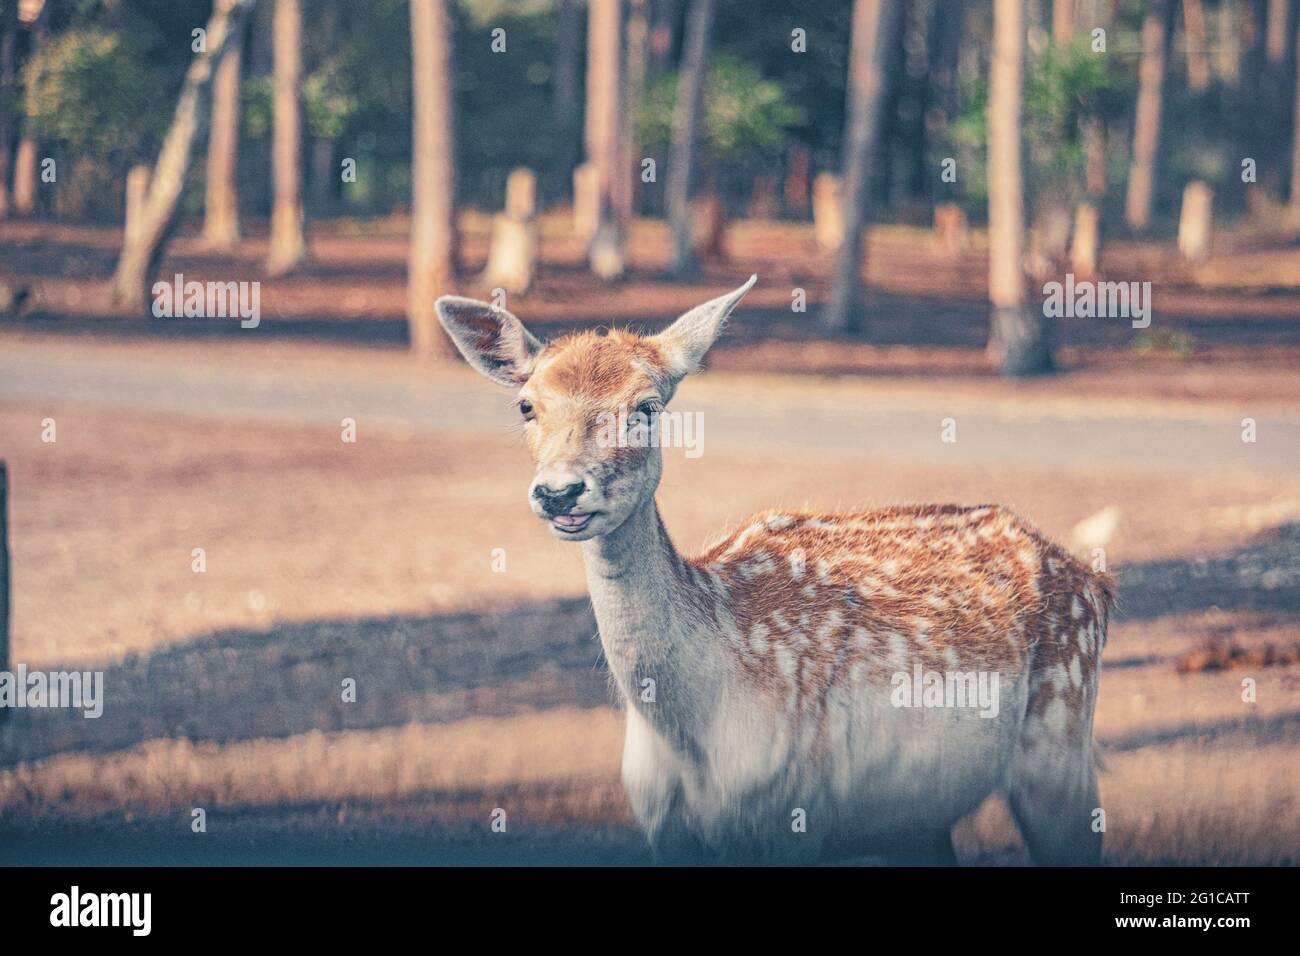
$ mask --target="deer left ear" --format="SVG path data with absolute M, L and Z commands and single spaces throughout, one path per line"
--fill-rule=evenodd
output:
M 669 327 L 653 339 L 659 346 L 672 375 L 679 378 L 698 370 L 705 354 L 721 333 L 730 314 L 756 282 L 757 276 L 753 274 L 744 285 L 733 291 L 696 307 L 682 315 Z
M 521 387 L 531 374 L 536 357 L 543 347 L 543 343 L 530 333 L 518 318 L 508 311 L 480 301 L 453 296 L 444 296 L 435 301 L 435 309 L 440 321 L 459 350 L 473 368 L 496 383 L 513 388 Z

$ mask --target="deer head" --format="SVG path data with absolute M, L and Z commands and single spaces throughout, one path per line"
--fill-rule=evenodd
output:
M 527 497 L 531 508 L 561 540 L 582 541 L 615 531 L 643 502 L 653 498 L 662 474 L 662 451 L 653 440 L 655 418 L 669 402 L 683 376 L 698 370 L 701 360 L 720 333 L 729 314 L 757 280 L 753 275 L 743 287 L 689 310 L 659 335 L 645 336 L 622 330 L 574 333 L 545 344 L 531 334 L 512 313 L 480 301 L 448 296 L 436 300 L 436 311 L 445 329 L 471 366 L 496 383 L 517 391 L 516 402 L 536 469 Z

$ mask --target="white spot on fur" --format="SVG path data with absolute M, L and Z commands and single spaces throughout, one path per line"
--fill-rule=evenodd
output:
M 733 555 L 742 550 L 750 538 L 764 529 L 763 523 L 755 523 L 747 528 L 739 534 L 723 555 L 724 558 Z

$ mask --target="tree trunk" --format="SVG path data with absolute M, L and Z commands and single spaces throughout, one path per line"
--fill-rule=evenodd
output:
M 10 211 L 9 174 L 11 163 L 10 145 L 12 141 L 17 113 L 15 94 L 16 60 L 16 48 L 18 28 L 17 0 L 8 0 L 0 11 L 0 219 L 7 217 Z
M 1290 208 L 1300 222 L 1300 22 L 1298 20 L 1296 38 L 1297 61 L 1296 68 L 1296 85 L 1294 99 L 1293 140 L 1291 160 L 1290 185 Z
M 212 126 L 207 159 L 204 234 L 205 240 L 216 249 L 228 249 L 239 241 L 237 167 L 240 115 L 241 35 L 236 33 L 232 38 L 229 50 L 216 70 L 212 94 Z
M 1157 163 L 1164 83 L 1173 6 L 1171 0 L 1149 0 L 1141 32 L 1143 49 L 1139 73 L 1139 88 L 1132 156 L 1125 210 L 1126 222 L 1133 231 L 1142 231 L 1148 226 L 1153 204 L 1154 182 Z
M 1075 5 L 1074 0 L 1052 0 L 1052 38 L 1054 43 L 1061 44 L 1068 43 L 1073 37 L 1075 25 Z
M 598 224 L 589 245 L 588 258 L 593 272 L 603 279 L 610 280 L 621 277 L 625 269 L 624 250 L 626 224 L 616 217 L 614 177 L 628 174 L 620 166 L 623 150 L 620 145 L 622 85 L 622 0 L 589 0 L 587 85 L 586 90 L 586 144 L 587 158 L 597 170 L 599 189 Z
M 674 30 L 676 25 L 679 4 L 678 0 L 654 0 L 651 27 L 649 68 L 651 75 L 656 77 L 661 75 L 671 68 L 671 56 L 674 44 Z
M 413 130 L 411 228 L 409 243 L 407 317 L 412 350 L 423 355 L 453 356 L 455 350 L 440 327 L 433 308 L 436 297 L 449 291 L 455 279 L 456 263 L 454 108 L 451 59 L 451 22 L 446 0 L 411 0 L 411 28 L 413 84 Z
M 1277 69 L 1283 66 L 1286 60 L 1289 20 L 1289 0 L 1269 0 L 1267 11 L 1267 30 L 1266 35 L 1267 55 L 1270 67 Z
M 927 193 L 933 194 L 933 159 L 929 145 L 947 142 L 949 126 L 956 108 L 956 97 L 959 61 L 967 6 L 965 0 L 950 0 L 934 4 L 929 29 L 927 73 L 922 89 L 923 101 L 923 136 L 919 137 L 919 150 L 916 161 L 916 175 L 925 181 Z
M 1183 8 L 1186 44 L 1186 51 L 1188 82 L 1190 88 L 1195 91 L 1202 91 L 1208 88 L 1210 80 L 1209 53 L 1209 46 L 1202 0 L 1183 0 Z
M 822 315 L 822 327 L 831 332 L 856 331 L 864 326 L 860 312 L 862 259 L 864 250 L 863 235 L 871 183 L 871 166 L 879 133 L 885 81 L 883 66 L 887 56 L 886 43 L 895 35 L 894 18 L 900 15 L 902 4 L 889 0 L 854 0 L 848 83 L 848 95 L 841 193 L 843 238 L 836 252 L 831 299 Z
M 1052 372 L 1051 330 L 1042 310 L 1026 309 L 1024 274 L 1022 264 L 1024 253 L 1024 203 L 1021 158 L 1022 91 L 1025 32 L 1023 0 L 994 0 L 994 19 L 988 114 L 988 185 L 989 285 L 991 312 L 989 355 L 1005 376 L 1021 376 Z
M 581 30 L 577 0 L 557 0 L 557 28 L 553 88 L 553 101 L 557 117 L 569 116 L 578 109 L 578 72 Z
M 146 286 L 150 274 L 162 256 L 196 147 L 207 133 L 207 120 L 214 71 L 226 54 L 254 0 L 222 0 L 216 4 L 206 29 L 206 52 L 198 53 L 187 72 L 172 122 L 155 164 L 141 221 L 132 241 L 125 243 L 111 282 L 111 293 L 114 304 L 134 311 L 144 311 L 147 305 Z
M 1235 87 L 1240 82 L 1241 66 L 1241 35 L 1237 27 L 1235 11 L 1236 0 L 1221 0 L 1218 13 L 1216 35 L 1216 45 L 1218 53 L 1216 60 L 1216 68 L 1220 77 L 1227 85 Z
M 334 161 L 335 139 L 328 137 L 315 137 L 312 142 L 311 162 L 312 166 L 311 182 L 312 198 L 315 209 L 328 212 L 334 205 L 334 193 L 333 189 L 336 178 Z
M 708 69 L 710 37 L 713 17 L 713 0 L 693 0 L 690 8 L 674 109 L 667 184 L 667 208 L 669 221 L 673 231 L 674 244 L 671 271 L 680 274 L 691 271 L 696 265 L 692 244 L 692 229 L 690 197 L 705 85 Z
M 13 212 L 19 216 L 30 216 L 35 214 L 37 205 L 39 141 L 25 123 L 14 160 L 13 179 Z M 32 24 L 28 60 L 39 53 L 48 36 L 48 21 L 53 0 L 45 0 L 36 21 Z M 16 114 L 23 111 L 15 109 Z
M 557 161 L 561 178 L 559 187 L 561 191 L 569 188 L 569 179 L 581 158 L 581 147 L 577 124 L 581 109 L 579 97 L 579 69 L 582 37 L 581 12 L 577 0 L 556 0 L 556 44 L 554 57 L 552 99 L 554 120 L 564 132 Z
M 1242 39 L 1243 54 L 1241 68 L 1243 85 L 1251 96 L 1259 96 L 1266 71 L 1266 28 L 1267 14 L 1264 8 L 1265 0 L 1241 0 L 1239 8 L 1239 33 Z
M 613 192 L 617 218 L 622 222 L 630 224 L 634 214 L 637 185 L 640 181 L 639 175 L 632 175 L 630 171 L 635 165 L 639 174 L 639 164 L 633 161 L 636 147 L 635 113 L 644 95 L 647 71 L 646 63 L 648 39 L 647 0 L 628 0 L 629 6 L 626 29 L 626 46 L 625 93 L 621 118 L 619 167 L 624 173 L 615 177 Z
M 300 0 L 277 0 L 273 25 L 274 99 L 272 143 L 273 188 L 274 194 L 271 221 L 270 245 L 266 268 L 270 276 L 285 275 L 299 268 L 306 260 L 301 183 L 301 115 L 300 92 L 302 67 L 301 18 Z
M 126 177 L 125 188 L 124 245 L 128 246 L 138 242 L 141 235 L 141 227 L 144 220 L 144 212 L 147 200 L 150 176 L 150 167 L 141 164 L 131 167 Z

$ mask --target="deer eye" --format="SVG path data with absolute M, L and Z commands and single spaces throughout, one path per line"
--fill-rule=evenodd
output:
M 649 423 L 653 417 L 659 410 L 657 403 L 651 400 L 647 400 L 639 404 L 636 409 L 636 413 L 643 416 L 646 423 Z
M 521 400 L 518 404 L 518 407 L 521 414 L 525 421 L 531 420 L 535 417 L 533 405 L 530 402 Z

